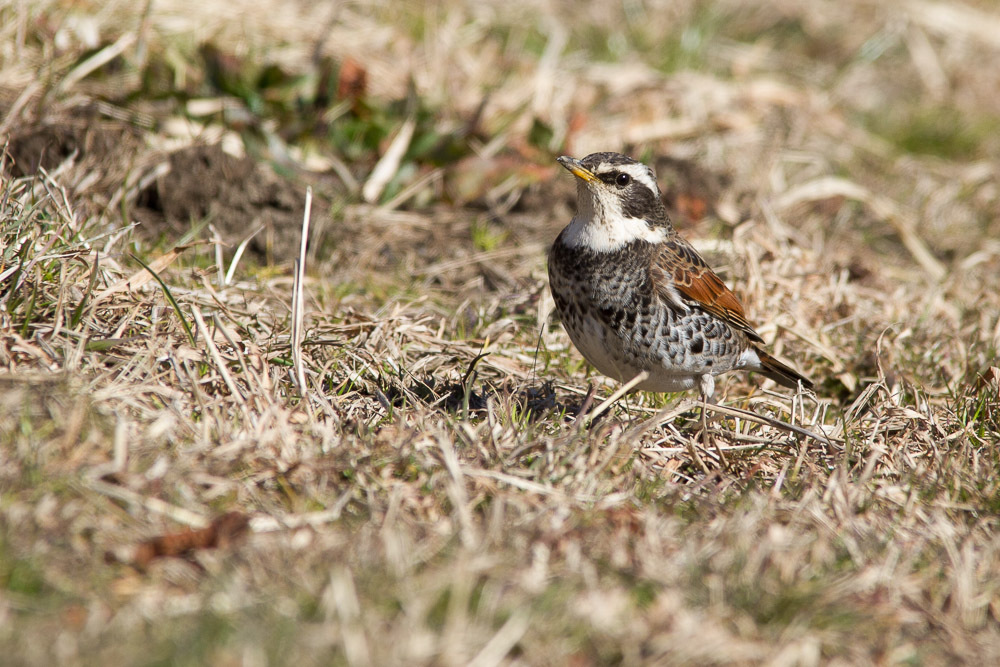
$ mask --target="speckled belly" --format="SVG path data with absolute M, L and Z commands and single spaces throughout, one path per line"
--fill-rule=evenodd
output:
M 706 374 L 717 375 L 737 368 L 747 344 L 741 335 L 721 320 L 692 306 L 686 309 L 665 303 L 660 299 L 643 293 L 640 276 L 622 277 L 621 272 L 612 277 L 593 271 L 592 280 L 584 280 L 550 265 L 550 283 L 557 311 L 571 339 L 583 356 L 603 374 L 623 382 L 628 381 L 645 369 L 651 377 L 637 388 L 652 391 L 680 391 L 696 387 L 700 376 Z

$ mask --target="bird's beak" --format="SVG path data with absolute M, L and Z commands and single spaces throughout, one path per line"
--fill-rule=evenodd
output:
M 599 180 L 595 174 L 584 166 L 580 160 L 567 156 L 562 156 L 557 158 L 558 162 L 575 176 L 587 183 L 597 182 Z

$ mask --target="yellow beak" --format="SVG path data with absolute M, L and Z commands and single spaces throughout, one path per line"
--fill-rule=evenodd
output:
M 568 156 L 562 156 L 557 158 L 558 162 L 575 176 L 588 183 L 596 182 L 599 180 L 595 174 L 584 166 L 579 160 Z

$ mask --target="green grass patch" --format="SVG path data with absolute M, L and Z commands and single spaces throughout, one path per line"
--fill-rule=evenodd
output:
M 876 134 L 887 140 L 901 152 L 927 155 L 952 160 L 983 159 L 996 151 L 996 139 L 1000 134 L 1000 117 L 948 106 L 920 107 L 915 108 L 903 106 L 881 112 L 869 114 L 862 121 Z

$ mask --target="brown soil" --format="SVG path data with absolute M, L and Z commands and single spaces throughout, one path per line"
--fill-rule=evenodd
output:
M 46 120 L 27 128 L 13 130 L 8 145 L 7 176 L 16 178 L 36 174 L 40 168 L 52 173 L 68 160 L 93 167 L 88 171 L 102 174 L 99 183 L 87 183 L 86 192 L 76 192 L 92 204 L 88 214 L 101 213 L 119 199 L 115 196 L 125 183 L 135 183 L 166 159 L 170 169 L 133 195 L 127 213 L 130 221 L 138 221 L 137 233 L 145 239 L 171 245 L 201 221 L 208 220 L 232 253 L 237 245 L 262 226 L 246 250 L 260 261 L 272 263 L 288 262 L 297 255 L 305 196 L 305 184 L 280 176 L 248 157 L 235 157 L 225 153 L 219 145 L 190 145 L 164 156 L 145 147 L 139 129 L 122 122 L 102 120 L 85 110 Z M 313 202 L 313 221 L 328 215 L 329 206 L 318 196 Z
M 54 112 L 29 125 L 13 126 L 6 146 L 8 157 L 5 163 L 6 177 L 18 178 L 35 175 L 41 168 L 54 177 L 55 182 L 81 197 L 86 215 L 102 213 L 116 192 L 126 182 L 129 172 L 141 166 L 148 154 L 142 130 L 131 125 L 103 117 L 91 107 L 85 106 L 65 112 Z M 76 166 L 75 174 L 87 174 L 84 178 L 67 181 L 60 175 L 60 168 L 67 170 L 69 166 Z M 82 181 L 85 185 L 75 186 Z
M 139 221 L 143 236 L 179 238 L 198 222 L 207 219 L 231 249 L 263 225 L 264 230 L 254 236 L 247 249 L 267 262 L 283 262 L 291 260 L 297 253 L 304 210 L 305 186 L 280 177 L 247 157 L 235 157 L 226 153 L 217 145 L 196 145 L 181 149 L 169 155 L 169 171 L 139 193 L 130 217 Z M 325 215 L 325 205 L 314 201 L 313 217 Z

